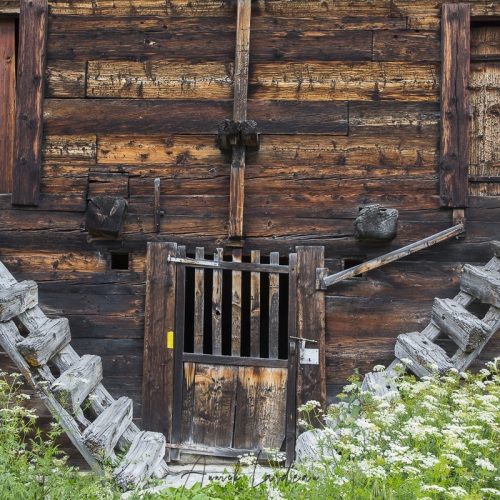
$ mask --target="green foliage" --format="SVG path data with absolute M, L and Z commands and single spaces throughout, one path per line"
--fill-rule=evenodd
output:
M 0 371 L 0 498 L 4 500 L 61 499 L 65 498 L 80 499 L 112 499 L 120 497 L 119 492 L 112 481 L 93 474 L 82 474 L 77 469 L 66 465 L 67 457 L 57 448 L 56 438 L 63 432 L 57 424 L 52 424 L 50 431 L 44 434 L 37 428 L 35 411 L 25 408 L 25 400 L 30 397 L 20 392 L 19 375 L 9 375 Z

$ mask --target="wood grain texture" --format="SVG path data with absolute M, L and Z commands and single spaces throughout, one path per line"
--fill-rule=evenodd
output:
M 173 349 L 167 349 L 166 342 L 166 332 L 175 330 L 175 292 L 176 288 L 175 271 L 175 266 L 168 263 L 168 256 L 176 256 L 177 244 L 148 243 L 146 293 L 144 344 L 144 365 L 142 403 L 142 421 L 145 428 L 163 433 L 169 442 L 171 437 L 172 415 L 173 369 Z
M 212 302 L 212 355 L 222 355 L 222 312 L 223 276 L 221 270 L 214 270 L 213 273 Z M 214 255 L 214 260 L 215 262 L 223 260 L 223 249 L 218 247 Z
M 250 301 L 251 299 L 250 308 L 250 355 L 253 357 L 260 357 L 260 337 L 261 315 L 261 300 L 260 273 L 252 271 L 250 281 Z M 251 250 L 251 263 L 260 263 L 260 250 Z
M 170 100 L 128 100 L 70 99 L 46 99 L 44 105 L 44 129 L 48 135 L 61 135 L 113 133 L 157 133 L 159 129 L 167 133 L 208 134 L 217 134 L 217 123 L 231 114 L 231 101 L 186 100 L 182 99 Z M 259 132 L 272 134 L 321 133 L 339 135 L 347 135 L 347 103 L 343 101 L 329 102 L 299 102 L 250 100 L 248 113 L 259 125 Z M 295 118 L 300 115 L 300 122 Z
M 235 403 L 238 374 L 238 368 L 230 366 L 216 366 L 197 364 L 195 376 L 193 421 L 193 441 L 198 444 L 222 447 L 231 447 L 234 425 Z
M 269 357 L 272 359 L 277 359 L 279 352 L 279 332 L 280 328 L 279 317 L 280 290 L 279 283 L 279 275 L 275 273 L 270 273 L 269 276 L 269 350 Z M 279 252 L 271 252 L 270 257 L 270 264 L 279 264 Z
M 194 306 L 194 353 L 203 353 L 204 339 L 204 303 L 205 281 L 205 273 L 204 269 L 197 268 L 195 271 Z M 204 247 L 197 247 L 195 251 L 195 259 L 204 259 Z
M 307 347 L 319 348 L 319 365 L 300 365 L 299 370 L 297 388 L 297 404 L 301 405 L 310 400 L 317 400 L 323 408 L 326 402 L 325 344 L 325 299 L 324 292 L 315 290 L 316 274 L 316 268 L 324 266 L 324 247 L 316 246 L 297 246 L 297 337 L 313 340 L 318 342 Z
M 480 60 L 500 60 L 500 26 L 493 24 L 489 25 L 483 25 L 471 26 L 470 41 L 471 60 L 475 61 Z
M 451 207 L 466 207 L 468 203 L 468 155 L 469 133 L 469 99 L 467 89 L 469 82 L 470 48 L 470 4 L 444 4 L 442 8 L 442 67 L 441 108 L 441 152 L 440 175 L 440 201 L 442 206 Z
M 39 196 L 41 164 L 44 78 L 47 26 L 47 0 L 23 0 L 20 7 L 19 46 L 18 51 L 16 109 L 14 149 L 14 162 L 12 196 L 12 204 L 27 205 L 37 205 Z
M 237 271 L 233 270 L 231 274 L 232 278 L 231 295 L 231 356 L 241 356 L 242 329 L 242 275 L 241 271 Z M 241 263 L 242 259 L 242 250 L 238 248 L 232 251 L 232 262 Z
M 440 41 L 439 32 L 435 31 L 423 31 L 419 30 L 411 31 L 399 31 L 385 30 L 373 32 L 373 61 L 406 61 L 419 62 L 423 61 L 430 62 L 440 62 Z
M 8 193 L 12 192 L 12 183 L 14 131 L 16 86 L 16 56 L 15 23 L 14 19 L 0 19 L 0 193 Z
M 470 97 L 472 112 L 472 119 L 470 123 L 470 144 L 468 157 L 469 161 L 469 175 L 485 177 L 490 176 L 500 176 L 500 147 L 498 143 L 498 132 L 500 125 L 500 63 L 475 63 L 471 65 L 470 84 Z M 500 183 L 470 183 L 469 188 L 470 194 L 492 196 L 500 194 Z
M 48 61 L 45 73 L 45 97 L 70 98 L 85 98 L 86 72 L 86 61 L 66 61 Z
M 319 62 L 312 60 L 305 62 L 294 62 L 256 63 L 251 65 L 249 93 L 252 99 L 305 100 L 318 101 L 341 100 L 378 100 L 435 101 L 439 100 L 439 67 L 434 63 L 419 63 L 410 58 L 411 62 L 353 62 L 340 62 L 336 60 L 329 62 Z
M 233 447 L 243 449 L 252 449 L 257 452 L 266 449 L 280 449 L 285 437 L 285 416 L 287 368 L 239 367 L 238 372 L 238 382 L 236 398 L 237 402 L 235 417 L 234 438 Z

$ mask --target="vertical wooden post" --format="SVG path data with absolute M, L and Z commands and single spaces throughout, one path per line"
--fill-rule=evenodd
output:
M 12 193 L 12 180 L 13 158 L 15 103 L 16 81 L 16 76 L 15 19 L 0 19 L 0 193 Z
M 186 266 L 182 265 L 177 265 L 176 274 L 176 294 L 174 344 L 173 348 L 174 354 L 173 379 L 176 381 L 183 381 L 183 359 L 184 345 L 185 323 L 185 308 L 186 270 Z M 181 439 L 182 417 L 183 384 L 173 384 L 173 391 L 172 428 L 171 439 L 171 443 L 178 444 Z M 186 250 L 185 246 L 178 246 L 177 257 L 186 258 Z M 179 460 L 180 453 L 178 449 L 173 449 L 171 452 L 171 460 Z
M 175 323 L 176 299 L 176 265 L 168 262 L 169 256 L 175 257 L 177 252 L 177 245 L 173 243 L 148 243 L 147 261 L 144 353 L 143 387 L 142 392 L 142 422 L 145 429 L 163 433 L 169 443 L 171 439 L 173 376 L 173 348 L 167 344 L 170 338 L 173 342 Z
M 279 277 L 279 273 L 270 273 L 269 276 L 269 358 L 273 359 L 277 359 L 279 354 Z M 270 264 L 279 264 L 279 252 L 271 252 L 270 257 Z
M 233 120 L 239 122 L 247 119 L 247 105 L 250 35 L 251 5 L 251 0 L 238 0 L 237 9 L 237 25 L 234 85 L 234 97 Z M 230 180 L 230 206 L 229 229 L 229 238 L 234 244 L 243 239 L 244 189 L 245 161 L 245 145 L 241 143 L 232 147 L 232 158 Z
M 194 305 L 195 309 L 194 314 L 194 353 L 203 353 L 204 341 L 204 293 L 205 281 L 204 283 L 205 271 L 201 268 L 195 268 L 195 298 Z M 198 261 L 204 259 L 204 247 L 197 247 L 195 251 L 195 257 Z
M 17 80 L 13 183 L 12 190 L 12 204 L 37 205 L 39 196 L 41 171 L 43 108 L 43 98 L 48 8 L 46 0 L 20 0 L 20 17 Z
M 242 302 L 241 296 L 242 290 L 242 275 L 241 271 L 232 270 L 232 307 L 231 346 L 231 356 L 241 356 L 241 324 L 242 320 L 241 316 Z M 242 262 L 242 249 L 234 249 L 232 253 L 232 258 L 233 262 Z
M 261 318 L 260 309 L 261 305 L 260 292 L 260 272 L 251 272 L 251 301 L 250 324 L 250 355 L 253 357 L 260 357 L 260 316 Z M 251 250 L 251 263 L 260 263 L 260 250 Z
M 468 207 L 468 154 L 469 132 L 469 96 L 468 91 L 470 67 L 470 4 L 442 4 L 442 67 L 441 90 L 441 126 L 440 200 L 441 206 L 450 207 Z
M 325 343 L 325 296 L 324 291 L 316 289 L 316 268 L 324 268 L 324 247 L 310 246 L 298 246 L 297 251 L 297 337 L 314 340 L 318 343 L 308 345 L 307 348 L 319 348 L 319 365 L 300 365 L 297 387 L 297 405 L 301 405 L 310 400 L 317 400 L 324 409 L 326 405 Z
M 296 431 L 297 399 L 297 381 L 298 363 L 297 342 L 289 337 L 297 337 L 297 254 L 293 253 L 289 255 L 289 282 L 288 313 L 288 344 L 289 348 L 288 355 L 287 386 L 286 413 L 286 466 L 290 465 L 293 461 L 295 457 Z
M 222 295 L 223 277 L 222 270 L 213 270 L 213 283 L 212 306 L 212 355 L 222 355 Z M 223 249 L 219 247 L 214 255 L 214 262 L 223 261 Z

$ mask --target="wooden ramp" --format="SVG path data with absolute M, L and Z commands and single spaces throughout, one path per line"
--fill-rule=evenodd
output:
M 163 459 L 165 452 L 165 437 L 159 433 L 141 431 L 132 421 L 132 401 L 125 397 L 115 400 L 101 383 L 102 377 L 102 365 L 99 356 L 89 355 L 79 356 L 69 344 L 71 337 L 67 318 L 48 319 L 38 306 L 38 294 L 36 282 L 30 281 L 17 282 L 0 261 L 0 344 L 16 365 L 65 431 L 92 469 L 102 471 L 103 461 L 110 460 L 116 464 L 113 474 L 122 489 L 137 488 L 153 475 L 158 478 L 164 477 L 170 470 Z M 124 457 L 117 461 L 117 451 Z
M 395 359 L 384 372 L 372 372 L 365 375 L 362 390 L 373 392 L 378 395 L 383 395 L 396 389 L 390 382 L 397 374 L 395 370 L 396 365 L 401 365 L 419 377 L 432 374 L 435 369 L 441 374 L 452 368 L 462 371 L 466 370 L 480 353 L 490 339 L 500 328 L 500 242 L 495 241 L 491 243 L 495 256 L 484 266 L 464 265 L 459 292 L 453 299 L 435 299 L 430 324 L 420 332 L 415 332 L 399 335 L 395 347 Z M 474 302 L 480 302 L 490 307 L 482 319 L 466 309 Z M 448 337 L 457 348 L 451 357 L 435 342 L 442 337 Z

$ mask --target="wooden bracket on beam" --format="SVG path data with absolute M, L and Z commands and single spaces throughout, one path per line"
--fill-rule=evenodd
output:
M 220 149 L 224 151 L 230 151 L 233 146 L 242 145 L 251 148 L 259 148 L 259 136 L 257 128 L 257 123 L 253 120 L 236 121 L 227 119 L 219 122 L 218 125 L 218 136 Z
M 124 198 L 108 196 L 97 196 L 89 199 L 85 222 L 85 228 L 91 235 L 100 236 L 111 238 L 118 238 L 121 233 L 128 204 Z

